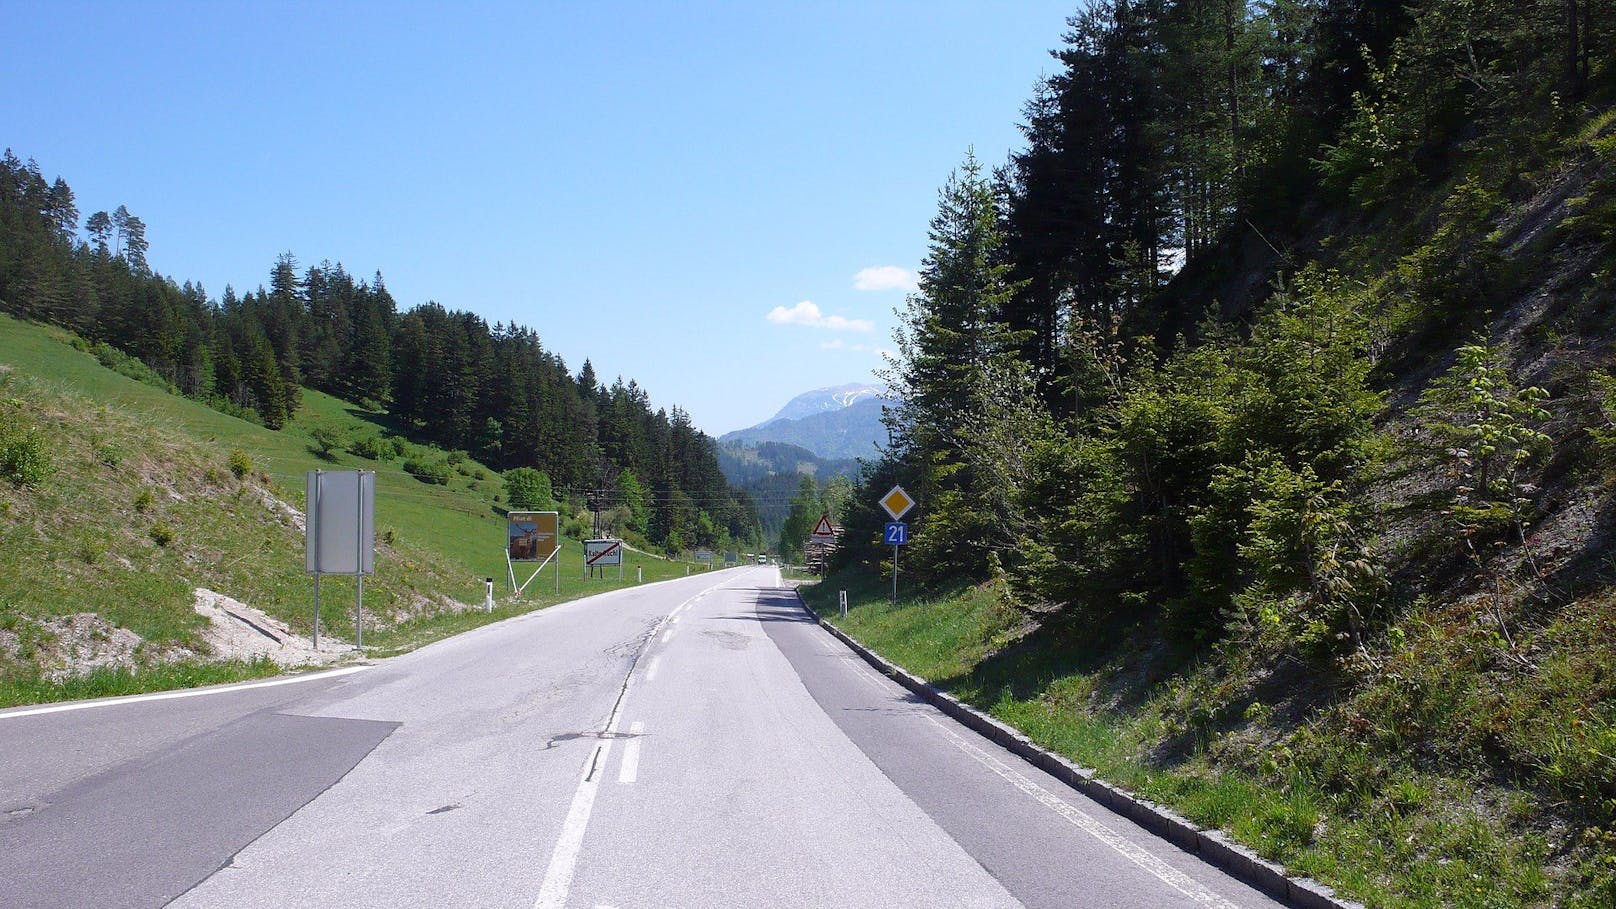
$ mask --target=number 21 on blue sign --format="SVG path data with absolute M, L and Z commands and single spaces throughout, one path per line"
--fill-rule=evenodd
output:
M 901 522 L 887 522 L 885 526 L 884 542 L 888 545 L 899 546 L 908 544 L 908 524 Z

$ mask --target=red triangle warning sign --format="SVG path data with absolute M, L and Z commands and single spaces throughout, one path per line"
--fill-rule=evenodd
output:
M 828 514 L 822 516 L 811 535 L 816 538 L 835 538 L 836 532 L 829 519 Z

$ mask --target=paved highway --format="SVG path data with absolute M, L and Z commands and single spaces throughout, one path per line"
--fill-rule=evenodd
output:
M 772 567 L 749 567 L 605 594 L 492 625 L 359 671 L 184 697 L 160 697 L 0 711 L 0 904 L 9 907 L 547 907 L 1272 907 L 1274 901 L 1133 825 L 945 717 L 875 672 L 808 618 Z

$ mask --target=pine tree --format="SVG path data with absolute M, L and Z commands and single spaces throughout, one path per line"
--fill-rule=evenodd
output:
M 905 464 L 916 479 L 912 492 L 929 505 L 914 548 L 919 568 L 939 577 L 949 574 L 980 575 L 987 567 L 975 522 L 981 520 L 984 490 L 976 488 L 971 450 L 999 383 L 1027 374 L 1016 354 L 1026 338 L 1003 321 L 1003 311 L 1018 289 L 1005 258 L 1005 238 L 998 221 L 998 198 L 971 154 L 940 193 L 939 210 L 930 227 L 930 251 L 920 270 L 917 292 L 909 297 L 896 338 L 898 353 L 883 378 L 904 402 L 889 423 L 895 441 L 890 455 Z
M 87 218 L 85 227 L 97 254 L 104 257 L 110 255 L 109 242 L 113 228 L 111 219 L 107 212 L 103 210 L 94 213 Z

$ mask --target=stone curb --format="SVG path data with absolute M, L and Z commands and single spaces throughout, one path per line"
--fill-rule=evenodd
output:
M 1239 880 L 1298 909 L 1366 909 L 1362 904 L 1335 896 L 1331 888 L 1311 878 L 1290 876 L 1283 867 L 1264 859 L 1219 831 L 1202 828 L 1171 810 L 1099 779 L 1093 769 L 1085 768 L 1039 746 L 1019 730 L 933 687 L 925 680 L 889 662 L 808 608 L 797 590 L 799 603 L 820 625 L 883 674 L 963 724 L 1097 802 L 1187 852 L 1193 853 Z

